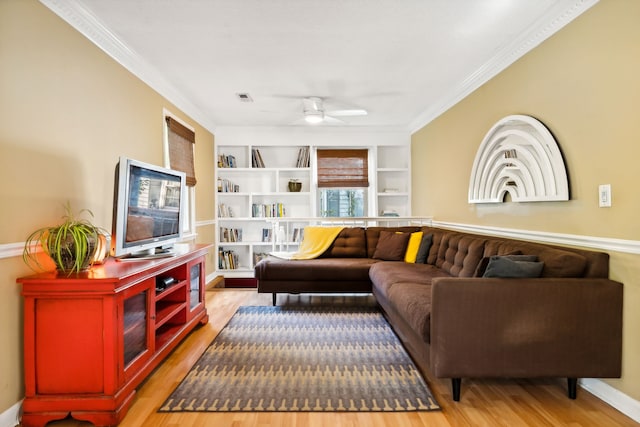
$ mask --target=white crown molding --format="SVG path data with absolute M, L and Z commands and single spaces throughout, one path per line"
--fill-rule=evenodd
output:
M 480 67 L 448 92 L 448 94 L 435 103 L 431 107 L 409 123 L 409 128 L 412 134 L 416 132 L 463 99 L 506 68 L 561 29 L 577 17 L 596 4 L 600 0 L 562 0 L 554 3 L 552 7 L 526 31 L 514 39 Z
M 578 235 L 526 230 L 502 228 L 478 225 L 466 224 L 438 221 L 434 220 L 432 224 L 437 227 L 478 234 L 487 234 L 500 237 L 506 237 L 515 239 L 542 242 L 561 245 L 589 248 L 600 250 L 636 254 L 640 254 L 640 241 Z
M 213 133 L 216 127 L 207 114 L 189 100 L 177 89 L 155 68 L 149 64 L 133 50 L 124 43 L 104 25 L 100 21 L 91 11 L 75 0 L 41 0 L 39 1 L 78 31 L 125 68 L 191 117 L 208 130 Z

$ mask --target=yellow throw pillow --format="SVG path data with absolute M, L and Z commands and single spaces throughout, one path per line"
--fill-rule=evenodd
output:
M 406 251 L 404 261 L 408 263 L 415 263 L 422 239 L 423 233 L 422 231 L 418 232 L 411 233 L 410 237 Z

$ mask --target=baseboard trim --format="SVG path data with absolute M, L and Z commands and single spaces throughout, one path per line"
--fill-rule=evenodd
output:
M 21 400 L 0 414 L 0 427 L 17 427 L 20 423 L 20 417 L 22 402 Z
M 632 398 L 603 381 L 598 379 L 585 378 L 579 380 L 579 385 L 587 391 L 608 404 L 635 421 L 640 423 L 640 402 Z

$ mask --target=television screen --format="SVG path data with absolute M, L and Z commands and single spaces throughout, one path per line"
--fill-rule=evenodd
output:
M 113 255 L 117 257 L 126 256 L 160 256 L 167 253 L 164 249 L 177 241 L 182 236 L 182 209 L 185 187 L 185 177 L 184 173 L 127 158 L 121 158 L 117 168 L 116 176 L 113 233 L 114 250 Z

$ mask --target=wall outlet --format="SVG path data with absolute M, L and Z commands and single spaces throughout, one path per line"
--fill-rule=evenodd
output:
M 612 203 L 611 198 L 611 185 L 609 184 L 605 184 L 603 185 L 599 185 L 599 207 L 611 207 Z

